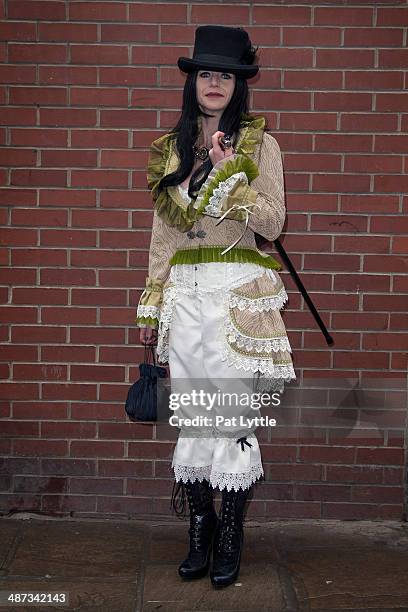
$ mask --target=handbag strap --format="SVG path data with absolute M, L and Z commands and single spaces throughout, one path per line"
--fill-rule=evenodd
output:
M 156 366 L 156 360 L 153 343 L 144 343 L 145 350 L 144 351 L 144 361 L 145 363 L 149 363 L 149 356 L 154 366 Z

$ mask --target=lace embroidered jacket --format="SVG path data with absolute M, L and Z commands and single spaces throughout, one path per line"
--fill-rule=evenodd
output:
M 139 327 L 159 328 L 158 362 L 167 363 L 168 352 L 165 348 L 169 325 L 169 301 L 166 296 L 172 289 L 169 277 L 171 268 L 175 264 L 185 263 L 189 264 L 214 261 L 223 262 L 246 262 L 259 265 L 259 271 L 255 278 L 228 291 L 226 337 L 229 361 L 248 371 L 265 373 L 274 378 L 295 378 L 291 355 L 291 349 L 284 324 L 279 311 L 288 298 L 278 271 L 282 268 L 275 259 L 257 248 L 254 233 L 258 233 L 269 241 L 273 241 L 280 235 L 286 216 L 281 152 L 276 139 L 265 130 L 265 118 L 243 115 L 234 155 L 215 164 L 195 199 L 191 199 L 179 186 L 168 187 L 159 192 L 157 188 L 161 178 L 177 169 L 179 162 L 173 134 L 165 134 L 153 142 L 150 149 L 147 177 L 154 204 L 153 220 L 146 285 L 138 303 L 136 321 Z

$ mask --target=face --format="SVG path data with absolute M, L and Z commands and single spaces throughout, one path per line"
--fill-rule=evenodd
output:
M 222 112 L 228 105 L 232 97 L 235 86 L 235 74 L 224 72 L 218 72 L 205 69 L 200 69 L 197 74 L 196 87 L 196 91 L 197 101 L 201 109 L 205 112 L 213 112 L 218 111 Z

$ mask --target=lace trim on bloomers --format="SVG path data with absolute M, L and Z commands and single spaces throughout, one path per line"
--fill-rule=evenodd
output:
M 175 476 L 175 480 L 177 481 L 181 480 L 185 483 L 189 481 L 193 483 L 196 480 L 201 481 L 205 479 L 208 480 L 210 479 L 211 469 L 211 465 L 207 466 L 195 467 L 191 466 L 179 465 L 174 465 L 173 468 Z
M 264 475 L 263 465 L 259 464 L 251 466 L 248 472 L 235 473 L 225 472 L 217 472 L 211 471 L 211 466 L 198 467 L 178 465 L 173 466 L 176 481 L 183 481 L 185 484 L 189 479 L 191 483 L 197 480 L 201 481 L 204 479 L 209 480 L 214 488 L 217 487 L 221 490 L 225 488 L 229 491 L 232 489 L 237 490 L 241 488 L 243 490 L 248 488 L 258 479 Z
M 151 316 L 151 317 L 159 319 L 160 317 L 160 308 L 156 306 L 148 305 L 143 305 L 139 304 L 137 307 L 137 317 L 147 317 Z
M 248 178 L 245 172 L 239 172 L 232 175 L 227 179 L 225 181 L 221 181 L 215 189 L 214 188 L 213 195 L 209 198 L 209 202 L 204 209 L 204 212 L 208 215 L 216 217 L 220 216 L 221 208 L 220 204 L 222 199 L 230 193 L 233 189 L 237 182 L 241 181 L 246 184 L 248 184 Z

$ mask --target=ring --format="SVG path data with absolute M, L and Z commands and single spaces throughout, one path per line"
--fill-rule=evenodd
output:
M 219 143 L 221 147 L 223 150 L 228 149 L 232 147 L 231 136 L 227 135 L 219 137 Z

